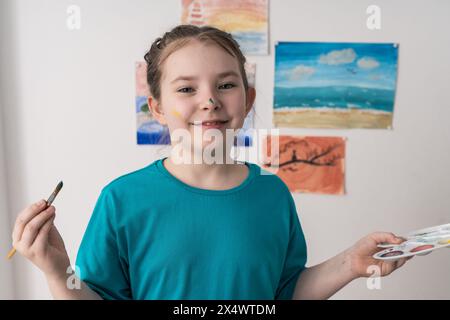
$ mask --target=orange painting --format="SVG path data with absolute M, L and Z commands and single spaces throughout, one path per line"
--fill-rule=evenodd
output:
M 203 26 L 207 25 L 216 27 L 232 34 L 235 39 L 239 44 L 244 54 L 253 55 L 266 55 L 268 52 L 268 0 L 182 0 L 182 7 L 181 22 L 184 24 L 191 24 L 199 26 Z
M 263 141 L 263 162 L 262 167 L 266 170 L 277 174 L 286 184 L 291 192 L 313 193 L 341 195 L 345 193 L 344 183 L 345 171 L 345 138 L 337 137 L 314 137 L 284 136 L 274 137 L 278 139 L 278 150 L 272 150 L 272 145 L 277 146 L 272 142 L 273 137 L 269 136 Z

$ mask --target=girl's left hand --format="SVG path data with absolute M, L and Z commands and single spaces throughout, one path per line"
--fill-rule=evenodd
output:
M 392 261 L 379 260 L 372 257 L 376 252 L 383 250 L 382 248 L 377 247 L 378 244 L 383 243 L 399 244 L 407 240 L 396 236 L 392 233 L 384 232 L 376 232 L 368 235 L 357 242 L 353 247 L 349 249 L 350 264 L 352 273 L 357 277 L 368 277 L 373 274 L 369 272 L 374 270 L 367 269 L 371 266 L 377 266 L 379 269 L 379 276 L 386 276 L 404 265 L 411 257 L 401 259 Z

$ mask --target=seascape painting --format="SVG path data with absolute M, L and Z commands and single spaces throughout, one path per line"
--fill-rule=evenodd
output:
M 312 42 L 280 42 L 276 45 L 275 54 L 274 123 L 277 127 L 319 128 L 375 128 L 388 129 L 392 128 L 393 112 L 396 88 L 398 51 L 398 45 L 391 43 L 334 43 Z

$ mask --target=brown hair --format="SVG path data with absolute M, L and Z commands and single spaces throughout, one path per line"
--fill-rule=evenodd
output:
M 192 25 L 178 25 L 170 31 L 165 33 L 162 38 L 160 37 L 153 42 L 149 51 L 143 56 L 147 64 L 147 82 L 150 88 L 150 92 L 154 99 L 159 101 L 161 96 L 161 88 L 160 84 L 162 73 L 161 68 L 162 64 L 168 57 L 173 52 L 187 44 L 190 40 L 195 39 L 203 42 L 210 41 L 220 46 L 228 53 L 237 59 L 242 77 L 246 94 L 247 94 L 248 84 L 247 78 L 244 66 L 246 61 L 245 57 L 241 51 L 238 43 L 234 39 L 231 34 L 216 28 L 209 26 L 200 27 Z

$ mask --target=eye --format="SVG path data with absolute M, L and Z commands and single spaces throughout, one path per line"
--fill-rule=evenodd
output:
M 189 93 L 193 92 L 193 88 L 189 87 L 184 87 L 186 88 L 182 88 L 176 91 L 183 93 Z
M 226 89 L 230 89 L 234 87 L 236 87 L 236 85 L 232 83 L 228 83 L 224 84 L 218 87 L 221 88 Z

